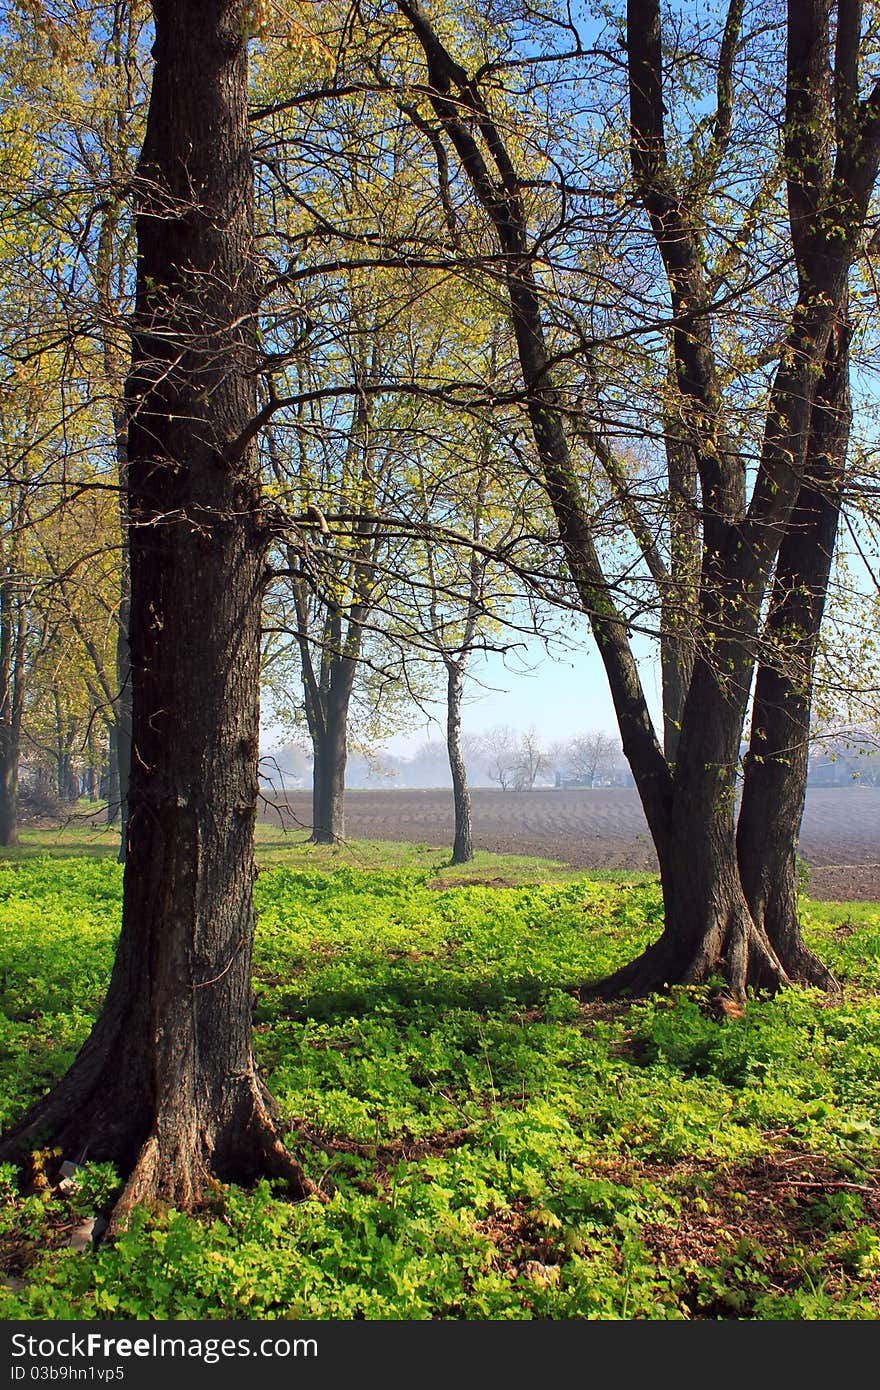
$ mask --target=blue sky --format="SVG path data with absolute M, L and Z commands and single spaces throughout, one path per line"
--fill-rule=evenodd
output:
M 463 732 L 475 736 L 494 725 L 505 724 L 524 731 L 533 724 L 546 744 L 599 730 L 617 736 L 617 726 L 602 664 L 591 636 L 584 630 L 579 641 L 549 657 L 542 643 L 536 640 L 504 658 L 498 654 L 474 656 L 463 715 Z M 438 687 L 439 701 L 434 707 L 435 721 L 418 720 L 410 732 L 389 737 L 384 746 L 397 756 L 407 756 L 428 739 L 444 739 L 445 712 L 442 687 Z M 661 709 L 659 667 L 652 655 L 652 643 L 636 639 L 646 696 L 656 725 Z M 264 754 L 288 741 L 288 736 L 267 722 L 263 732 Z
M 533 724 L 546 743 L 563 740 L 575 735 L 600 730 L 617 736 L 617 725 L 602 665 L 592 638 L 585 633 L 580 643 L 550 658 L 540 642 L 532 642 L 523 652 L 506 658 L 493 654 L 473 660 L 469 690 L 462 721 L 465 734 L 477 734 L 494 725 L 507 724 L 523 730 Z M 641 669 L 647 697 L 655 722 L 660 714 L 659 664 L 649 658 L 650 645 L 644 642 Z M 389 741 L 389 746 L 397 753 L 404 753 L 428 736 L 423 727 L 418 733 Z M 442 728 L 435 723 L 429 734 L 435 738 L 443 736 Z M 441 704 L 436 711 L 441 720 L 445 715 Z

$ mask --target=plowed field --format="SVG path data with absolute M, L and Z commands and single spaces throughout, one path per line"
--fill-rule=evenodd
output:
M 539 790 L 518 793 L 476 788 L 472 795 L 475 846 L 480 849 L 553 858 L 577 868 L 657 869 L 656 860 L 636 792 L 622 789 Z M 810 789 L 802 828 L 799 852 L 811 868 L 809 892 L 819 899 L 880 901 L 880 788 L 855 787 L 851 789 Z M 451 790 L 351 790 L 346 797 L 346 834 L 353 838 L 407 841 L 441 847 L 451 844 L 453 817 Z M 311 818 L 311 796 L 306 792 L 287 794 L 285 821 L 307 827 Z M 277 820 L 279 814 L 266 808 L 263 818 Z

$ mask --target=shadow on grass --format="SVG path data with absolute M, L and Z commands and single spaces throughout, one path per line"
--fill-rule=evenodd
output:
M 414 973 L 396 974 L 381 981 L 319 990 L 308 996 L 292 992 L 274 993 L 266 998 L 257 980 L 254 1019 L 258 1024 L 276 1021 L 338 1023 L 354 1017 L 384 1016 L 405 1022 L 453 1011 L 465 1011 L 485 1014 L 498 1010 L 521 1009 L 530 1010 L 543 1007 L 552 993 L 561 992 L 572 995 L 574 1015 L 574 997 L 583 980 L 570 978 L 554 980 L 527 974 L 512 976 L 500 972 L 467 979 L 451 972 L 427 976 Z

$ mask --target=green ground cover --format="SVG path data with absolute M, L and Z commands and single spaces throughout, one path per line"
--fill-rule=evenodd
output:
M 880 906 L 803 902 L 808 935 L 844 985 L 838 999 L 800 990 L 750 1002 L 742 1018 L 723 1016 L 711 989 L 683 990 L 645 1002 L 579 1006 L 571 990 L 621 964 L 659 929 L 661 907 L 657 882 L 644 875 L 579 875 L 534 861 L 482 855 L 469 873 L 449 869 L 436 848 L 358 844 L 335 852 L 295 846 L 262 828 L 254 1018 L 261 1065 L 291 1127 L 291 1142 L 329 1201 L 289 1205 L 266 1184 L 251 1192 L 221 1188 L 198 1219 L 171 1211 L 136 1218 L 128 1233 L 85 1254 L 67 1248 L 72 1227 L 111 1200 L 116 1176 L 104 1166 L 85 1163 L 79 1190 L 66 1196 L 50 1185 L 21 1196 L 10 1169 L 0 1169 L 0 1315 L 9 1318 L 758 1318 L 876 1318 L 880 1312 Z M 0 1122 L 6 1123 L 67 1067 L 101 1001 L 118 929 L 121 876 L 109 838 L 102 849 L 77 841 L 79 830 L 30 842 L 0 864 Z

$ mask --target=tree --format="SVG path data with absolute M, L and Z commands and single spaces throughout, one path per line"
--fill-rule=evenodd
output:
M 492 781 L 497 782 L 502 791 L 506 791 L 513 787 L 516 775 L 518 752 L 517 736 L 515 730 L 505 725 L 497 725 L 487 730 L 480 736 L 478 744 L 480 758 L 486 773 Z
M 77 472 L 104 473 L 99 485 L 112 490 L 120 511 L 108 543 L 108 562 L 114 569 L 112 629 L 116 651 L 103 653 L 91 679 L 101 690 L 100 717 L 110 736 L 106 784 L 109 820 L 121 818 L 130 736 L 127 642 L 128 570 L 124 536 L 126 420 L 124 394 L 128 341 L 126 324 L 133 288 L 133 228 L 129 195 L 133 162 L 142 137 L 146 103 L 144 73 L 149 53 L 142 34 L 150 12 L 145 0 L 126 3 L 68 7 L 60 12 L 41 6 L 17 6 L 5 16 L 4 79 L 9 84 L 7 117 L 15 131 L 22 167 L 12 181 L 6 222 L 23 243 L 19 257 L 19 300 L 25 287 L 38 287 L 43 344 L 15 345 L 23 364 L 40 351 L 54 357 L 55 429 L 69 431 L 74 420 L 88 418 L 87 438 L 81 430 L 76 449 L 67 436 L 57 464 L 70 483 L 75 452 L 79 457 Z M 82 495 L 72 490 L 58 504 L 75 511 Z M 88 662 L 97 651 L 90 642 L 83 649 Z M 68 573 L 68 595 L 74 578 Z
M 572 738 L 560 747 L 557 755 L 565 777 L 580 785 L 594 787 L 598 778 L 606 777 L 613 771 L 615 759 L 619 754 L 619 746 L 616 739 L 600 730 Z
M 462 707 L 467 670 L 475 650 L 501 647 L 505 643 L 499 633 L 515 601 L 510 572 L 499 557 L 512 555 L 525 530 L 526 499 L 511 487 L 512 460 L 503 448 L 503 435 L 479 419 L 454 428 L 451 437 L 443 438 L 438 429 L 432 442 L 433 462 L 419 454 L 415 516 L 418 532 L 408 548 L 418 645 L 438 654 L 446 676 L 446 747 L 453 789 L 454 827 L 452 864 L 463 864 L 473 859 L 471 804 L 462 734 Z M 488 755 L 492 773 L 504 788 L 511 768 L 501 741 Z M 491 379 L 498 348 L 497 337 L 489 347 Z M 454 535 L 447 534 L 450 523 L 456 527 Z
M 537 733 L 533 725 L 527 730 L 520 734 L 516 743 L 516 748 L 513 785 L 515 790 L 533 790 L 536 781 L 547 769 L 549 765 L 548 756 L 540 746 Z
M 21 565 L 21 518 L 16 515 L 18 509 L 13 496 L 9 521 L 3 541 L 2 570 L 0 574 L 0 844 L 7 846 L 15 844 L 18 837 L 18 782 L 26 677 L 27 633 L 27 603 L 23 591 L 26 581 Z
M 2 1141 L 3 1157 L 19 1157 L 40 1142 L 116 1163 L 128 1177 L 116 1214 L 120 1222 L 135 1203 L 161 1198 L 189 1208 L 201 1200 L 211 1175 L 245 1182 L 263 1174 L 284 1178 L 297 1196 L 309 1190 L 301 1169 L 282 1147 L 270 1097 L 257 1073 L 250 1039 L 253 835 L 257 793 L 259 638 L 262 581 L 268 537 L 259 489 L 253 423 L 257 411 L 252 169 L 247 104 L 247 8 L 234 0 L 155 0 L 155 60 L 146 133 L 138 169 L 138 268 L 131 368 L 127 380 L 130 544 L 133 759 L 122 931 L 107 997 L 92 1032 L 66 1075 Z
M 716 107 L 689 132 L 685 108 L 669 116 L 672 99 L 688 85 L 669 90 L 659 0 L 628 0 L 626 34 L 631 182 L 663 275 L 666 302 L 641 331 L 655 333 L 669 356 L 660 430 L 679 472 L 669 469 L 666 492 L 688 520 L 682 529 L 667 519 L 673 564 L 665 564 L 643 519 L 627 504 L 647 569 L 663 596 L 673 594 L 679 631 L 677 736 L 662 750 L 653 728 L 623 614 L 606 574 L 572 449 L 571 406 L 548 333 L 545 285 L 539 277 L 547 237 L 532 235 L 530 189 L 504 110 L 503 63 L 485 62 L 475 77 L 456 59 L 417 0 L 396 0 L 424 52 L 424 87 L 433 114 L 493 231 L 517 343 L 528 417 L 568 567 L 605 664 L 622 738 L 657 851 L 664 893 L 665 925 L 661 939 L 604 985 L 607 990 L 649 990 L 672 981 L 700 981 L 722 972 L 734 991 L 818 977 L 790 910 L 779 933 L 760 907 L 754 885 L 768 876 L 744 860 L 763 853 L 754 835 L 743 835 L 738 852 L 734 814 L 739 753 L 759 651 L 802 646 L 784 618 L 784 597 L 801 583 L 797 540 L 811 534 L 810 560 L 819 541 L 821 506 L 806 523 L 824 431 L 840 396 L 833 382 L 845 355 L 847 279 L 862 237 L 880 158 L 880 84 L 863 99 L 858 86 L 863 14 L 858 0 L 840 0 L 833 20 L 826 0 L 788 4 L 781 156 L 789 215 L 789 250 L 797 273 L 792 301 L 781 284 L 772 381 L 757 395 L 764 425 L 750 457 L 751 432 L 743 421 L 735 431 L 719 357 L 718 291 L 738 292 L 733 271 L 753 235 L 765 194 L 758 187 L 740 228 L 715 235 L 708 219 L 732 159 L 737 60 L 744 44 L 741 0 L 727 6 L 714 59 Z M 764 809 L 778 828 L 772 856 L 790 858 L 798 811 L 793 776 Z M 619 477 L 596 409 L 581 430 L 604 467 Z M 601 342 L 581 330 L 577 355 L 591 378 Z M 765 728 L 778 774 L 782 769 L 778 732 L 771 732 L 759 691 L 756 731 Z M 731 385 L 754 388 L 757 356 Z M 676 569 L 676 535 L 684 540 L 684 580 Z M 712 274 L 708 263 L 713 244 L 724 243 Z M 807 587 L 822 591 L 821 561 Z M 574 196 L 565 175 L 558 181 L 563 200 Z M 763 668 L 779 672 L 780 658 L 771 656 Z M 769 596 L 770 616 L 762 635 L 764 604 Z M 763 122 L 763 101 L 757 101 L 754 122 Z M 781 585 L 770 597 L 774 566 Z M 617 492 L 632 503 L 624 481 Z
M 406 184 L 418 174 L 411 161 L 412 133 L 406 120 L 375 128 L 369 147 L 361 146 L 362 98 L 332 102 L 332 117 L 321 112 L 316 119 L 332 128 L 333 152 L 299 181 L 288 150 L 296 150 L 297 112 L 277 117 L 272 157 L 263 171 L 275 214 L 266 230 L 277 261 L 276 296 L 298 327 L 294 342 L 267 332 L 266 341 L 277 348 L 267 446 L 273 501 L 297 522 L 284 536 L 267 599 L 266 631 L 271 635 L 270 658 L 283 671 L 290 648 L 295 649 L 302 699 L 278 704 L 299 704 L 314 751 L 312 837 L 316 843 L 336 843 L 344 838 L 344 803 L 350 715 L 358 704 L 382 705 L 386 718 L 396 704 L 398 654 L 382 638 L 383 615 L 393 611 L 407 537 L 400 532 L 412 487 L 411 455 L 418 449 L 420 403 L 384 396 L 389 361 L 414 374 L 437 357 L 442 339 L 438 326 L 425 320 L 421 302 L 430 295 L 430 281 L 405 266 L 385 267 L 378 256 L 370 267 L 335 256 L 333 221 L 343 209 L 347 237 L 372 234 L 378 224 L 389 238 L 411 213 Z M 279 216 L 277 191 L 291 192 L 291 180 L 308 187 L 308 206 L 286 196 Z M 386 183 L 375 173 L 390 165 L 396 177 Z M 289 271 L 291 246 L 296 246 L 296 272 Z M 268 89 L 277 84 L 270 70 L 265 76 Z

